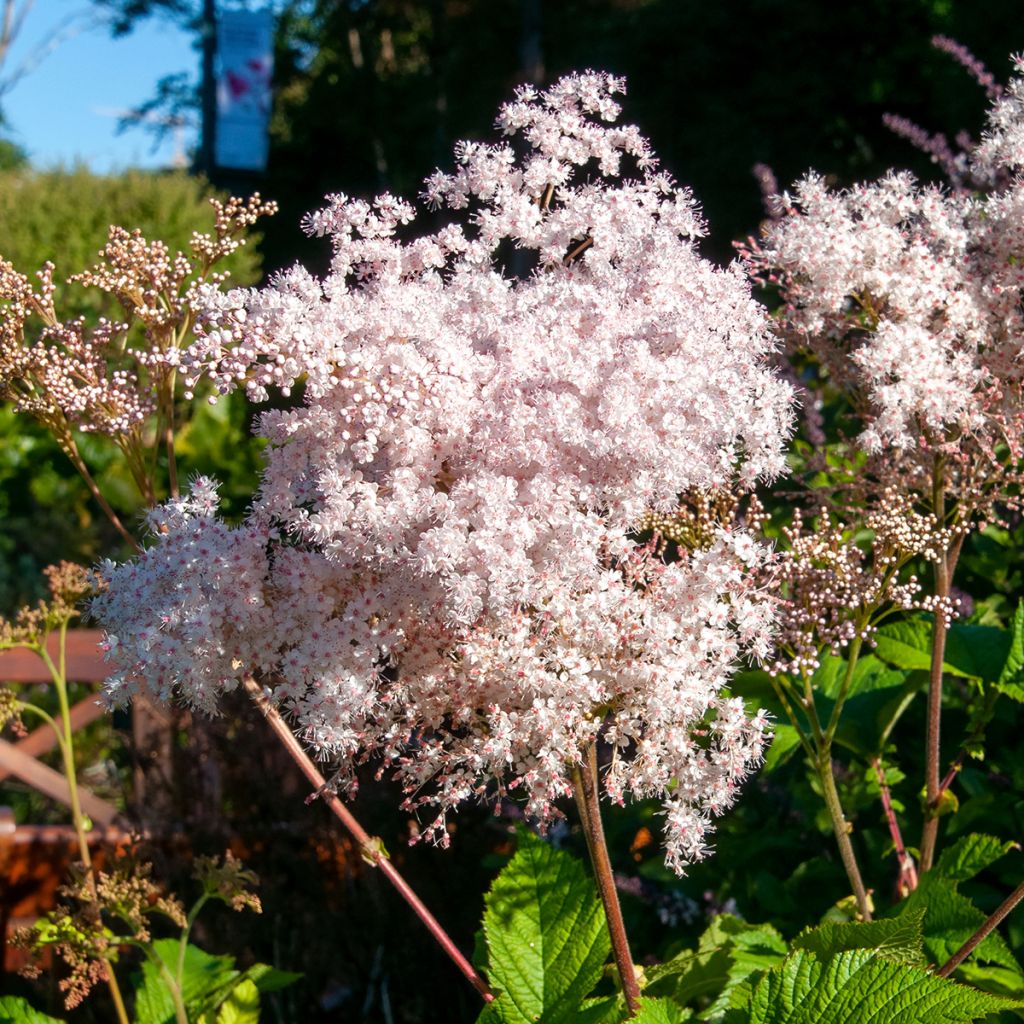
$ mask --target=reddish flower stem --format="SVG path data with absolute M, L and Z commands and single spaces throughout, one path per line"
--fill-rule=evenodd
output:
M 890 791 L 880 759 L 876 758 L 872 761 L 880 786 L 882 804 L 899 863 L 899 875 L 898 886 L 901 897 L 905 897 L 911 891 L 917 888 L 918 878 L 916 867 L 913 859 L 906 849 L 892 803 Z
M 630 1017 L 635 1016 L 639 1011 L 641 994 L 623 920 L 601 820 L 595 744 L 591 743 L 584 753 L 584 764 L 573 769 L 574 791 L 580 816 L 600 895 L 604 907 L 615 959 Z
M 953 972 L 1016 906 L 1024 897 L 1024 881 L 1013 892 L 962 946 L 936 973 L 939 977 L 946 977 Z
M 420 919 L 441 947 L 486 1002 L 492 1002 L 494 997 L 486 982 L 463 955 L 449 936 L 396 869 L 382 848 L 380 842 L 366 832 L 338 797 L 326 789 L 326 781 L 280 714 L 254 679 L 246 677 L 244 684 L 246 690 L 286 749 L 314 789 L 359 845 L 363 857 L 378 868 Z

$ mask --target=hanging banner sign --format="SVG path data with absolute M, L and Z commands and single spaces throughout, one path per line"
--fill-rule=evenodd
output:
M 227 169 L 262 171 L 266 167 L 268 147 L 268 128 L 272 102 L 273 44 L 274 18 L 270 8 L 261 11 L 231 10 L 219 12 L 217 19 L 217 45 L 219 68 L 217 79 L 217 116 L 215 134 L 215 165 Z

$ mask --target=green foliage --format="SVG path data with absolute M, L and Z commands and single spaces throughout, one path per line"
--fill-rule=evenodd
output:
M 854 922 L 827 922 L 815 928 L 807 929 L 793 940 L 791 948 L 807 950 L 823 961 L 841 952 L 857 949 L 868 950 L 892 961 L 921 966 L 925 963 L 922 947 L 922 921 L 925 911 L 907 912 L 895 919 L 885 919 L 866 923 Z
M 0 172 L 4 172 L 22 168 L 27 164 L 27 156 L 23 149 L 8 139 L 0 138 Z
M 680 1005 L 695 1005 L 702 1009 L 702 1020 L 718 1020 L 727 1009 L 745 1006 L 757 978 L 784 958 L 788 947 L 779 932 L 770 925 L 751 925 L 731 915 L 718 915 L 700 938 L 697 950 L 682 952 L 666 963 L 647 970 L 650 991 L 654 994 L 669 995 Z
M 260 994 L 281 989 L 296 982 L 302 975 L 278 970 L 265 964 L 256 964 L 244 971 L 236 970 L 234 957 L 211 955 L 190 944 L 186 948 L 182 985 L 182 997 L 190 1018 L 205 1024 L 247 1024 L 258 1019 Z M 141 981 L 135 996 L 135 1024 L 175 1024 L 174 1005 L 160 964 L 173 975 L 178 970 L 179 940 L 167 939 L 152 943 L 152 958 L 143 964 Z
M 996 627 L 956 623 L 949 630 L 943 668 L 945 673 L 963 678 L 972 678 L 987 682 L 999 680 L 1011 648 L 1011 633 Z M 930 619 L 917 617 L 881 626 L 875 638 L 877 642 L 876 655 L 898 668 L 924 670 L 930 669 L 932 626 Z
M 631 1019 L 638 1024 L 680 1024 L 693 1018 L 692 1013 L 671 1000 L 655 998 L 642 998 L 638 1013 Z
M 498 998 L 484 1010 L 480 1020 L 489 1024 L 529 1024 L 542 1018 L 547 1024 L 575 1021 L 582 1002 L 598 981 L 611 947 L 602 907 L 581 864 L 557 849 L 522 831 L 517 854 L 497 878 L 485 900 L 483 930 L 486 946 L 486 972 Z
M 204 181 L 180 172 L 158 173 L 131 171 L 116 175 L 96 175 L 83 167 L 42 171 L 23 169 L 0 173 L 0 255 L 30 277 L 46 260 L 56 263 L 56 308 L 66 320 L 78 315 L 116 314 L 95 291 L 66 283 L 66 278 L 93 265 L 112 225 L 140 230 L 145 238 L 163 240 L 171 250 L 186 251 L 193 231 L 211 231 L 215 218 L 207 200 L 212 193 Z M 256 282 L 260 272 L 257 235 L 249 243 L 225 261 L 223 267 L 240 286 Z
M 889 960 L 869 950 L 858 949 L 841 951 L 825 961 L 806 950 L 797 950 L 757 984 L 747 1016 L 734 1015 L 728 1019 L 728 1024 L 912 1024 L 966 1024 L 988 1014 L 1020 1005 L 938 977 L 919 968 Z
M 925 953 L 930 962 L 941 965 L 951 958 L 985 921 L 987 915 L 959 890 L 960 883 L 971 879 L 994 863 L 1015 845 L 988 835 L 971 834 L 962 838 L 944 850 L 932 871 L 922 877 L 918 886 L 893 912 L 901 918 L 924 916 L 923 937 Z M 976 949 L 972 955 L 975 962 L 995 964 L 1018 974 L 1018 990 L 1024 988 L 1020 966 L 1001 934 L 994 930 Z
M 643 1001 L 635 1020 L 663 1024 L 692 1020 L 730 1024 L 957 1024 L 1024 1005 L 1024 1000 L 1007 998 L 937 976 L 926 965 L 945 962 L 985 917 L 955 887 L 993 865 L 1009 846 L 991 836 L 971 835 L 949 846 L 919 890 L 926 898 L 905 900 L 894 915 L 870 923 L 831 921 L 803 930 L 789 945 L 771 924 L 751 924 L 727 913 L 716 916 L 695 947 L 642 971 Z M 618 1024 L 628 1016 L 621 995 L 590 996 L 610 948 L 593 886 L 576 860 L 523 832 L 518 853 L 498 877 L 487 897 L 484 927 L 486 945 L 485 968 L 498 997 L 480 1016 L 481 1024 L 574 1021 L 590 1024 Z M 994 934 L 979 947 L 978 959 L 994 964 L 1002 974 L 979 979 L 986 987 L 1020 995 L 1016 962 L 1000 936 Z M 963 906 L 972 914 L 970 924 L 963 917 Z
M 0 1024 L 61 1024 L 58 1020 L 35 1009 L 23 998 L 12 996 L 0 996 Z
M 934 867 L 934 874 L 955 882 L 966 881 L 978 875 L 1016 847 L 1014 842 L 1004 841 L 990 835 L 972 833 L 954 842 L 942 851 Z
M 1011 631 L 1011 641 L 1002 670 L 996 682 L 996 689 L 1019 703 L 1024 703 L 1024 599 L 1018 603 L 1014 616 Z

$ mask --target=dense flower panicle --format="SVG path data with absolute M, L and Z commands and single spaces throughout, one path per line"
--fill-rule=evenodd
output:
M 1017 73 L 1004 92 L 995 94 L 987 135 L 973 154 L 973 181 L 987 180 L 985 192 L 949 191 L 919 184 L 908 174 L 890 173 L 880 180 L 837 192 L 812 173 L 781 199 L 785 212 L 765 227 L 763 237 L 743 250 L 747 266 L 762 282 L 779 286 L 784 302 L 777 319 L 781 332 L 794 348 L 809 352 L 829 382 L 853 403 L 861 417 L 860 445 L 870 456 L 870 480 L 899 483 L 905 494 L 917 493 L 926 504 L 932 500 L 936 467 L 941 466 L 944 494 L 958 506 L 958 521 L 984 522 L 999 518 L 1001 506 L 1019 504 L 1020 465 L 1024 450 L 1024 181 L 1019 175 L 1024 138 L 1024 64 L 1017 60 Z
M 877 182 L 834 193 L 815 175 L 801 182 L 788 202 L 789 215 L 773 223 L 752 260 L 757 270 L 769 270 L 782 280 L 787 302 L 785 323 L 818 354 L 839 386 L 866 395 L 868 421 L 861 441 L 868 450 L 914 448 L 923 435 L 939 439 L 950 433 L 972 433 L 984 428 L 996 372 L 1003 371 L 1015 385 L 1019 382 L 1020 293 L 1024 273 L 992 245 L 980 248 L 980 241 L 997 242 L 991 216 L 1006 200 L 976 200 L 918 186 L 908 174 L 893 174 Z M 1022 228 L 1000 216 L 999 247 L 1020 245 Z
M 310 744 L 350 782 L 352 761 L 375 754 L 402 779 L 410 809 L 433 803 L 442 812 L 426 831 L 444 841 L 444 813 L 467 799 L 519 792 L 539 819 L 550 819 L 584 747 L 601 736 L 614 751 L 603 781 L 612 799 L 657 795 L 666 800 L 669 861 L 678 868 L 704 854 L 711 817 L 727 807 L 760 755 L 767 723 L 722 694 L 739 656 L 767 652 L 773 615 L 757 583 L 766 552 L 742 526 L 725 521 L 673 561 L 637 531 L 677 509 L 680 494 L 747 485 L 782 471 L 792 392 L 768 370 L 772 335 L 739 267 L 718 270 L 695 252 L 703 223 L 691 196 L 658 172 L 648 144 L 633 127 L 616 126 L 618 80 L 589 72 L 562 80 L 544 94 L 527 88 L 502 110 L 497 125 L 520 145 L 461 144 L 455 172 L 430 177 L 424 199 L 464 214 L 433 234 L 411 237 L 412 205 L 389 195 L 368 203 L 336 196 L 305 225 L 334 242 L 333 271 L 321 282 L 297 267 L 261 291 L 209 292 L 204 328 L 182 361 L 191 383 L 207 377 L 222 393 L 243 385 L 254 398 L 303 383 L 302 407 L 263 413 L 260 429 L 271 441 L 258 499 L 244 527 L 230 531 L 216 520 L 208 484 L 168 509 L 149 550 L 135 563 L 106 569 L 112 586 L 93 608 L 111 633 L 114 699 L 129 694 L 135 680 L 206 706 L 244 671 L 257 670 Z M 514 280 L 500 269 L 510 242 L 535 264 L 534 272 Z M 624 163 L 636 170 L 637 180 L 616 178 Z

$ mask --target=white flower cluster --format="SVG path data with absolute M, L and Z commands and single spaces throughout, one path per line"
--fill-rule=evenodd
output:
M 957 194 L 917 183 L 909 173 L 891 173 L 880 180 L 837 192 L 812 173 L 781 199 L 785 213 L 769 225 L 764 239 L 748 254 L 751 268 L 763 277 L 781 283 L 786 304 L 782 322 L 824 363 L 837 385 L 868 400 L 862 443 L 869 452 L 912 450 L 923 443 L 931 447 L 963 438 L 980 438 L 985 445 L 1005 433 L 1019 393 L 1024 322 L 1021 301 L 1024 278 L 1024 182 L 1010 173 L 1024 164 L 1024 78 L 1018 75 L 992 108 L 989 131 L 975 155 L 975 170 L 1006 183 L 984 195 Z
M 151 547 L 135 563 L 107 569 L 111 587 L 93 606 L 111 634 L 114 699 L 129 696 L 136 680 L 204 706 L 247 671 L 257 671 L 312 747 L 346 773 L 355 760 L 375 755 L 401 779 L 410 809 L 433 803 L 441 812 L 426 832 L 444 841 L 444 813 L 467 799 L 522 793 L 533 816 L 550 819 L 584 748 L 599 737 L 613 748 L 603 785 L 611 798 L 659 796 L 666 802 L 669 861 L 676 869 L 704 855 L 711 817 L 727 807 L 761 754 L 767 722 L 722 693 L 740 656 L 767 654 L 773 613 L 755 581 L 766 552 L 741 528 L 721 529 L 709 544 L 669 562 L 635 532 L 648 511 L 671 512 L 686 491 L 740 486 L 781 472 L 793 396 L 766 366 L 774 341 L 740 269 L 719 270 L 698 256 L 693 241 L 703 225 L 691 197 L 657 172 L 647 143 L 634 128 L 616 127 L 618 81 L 590 72 L 565 78 L 544 94 L 524 89 L 497 122 L 516 145 L 461 145 L 456 173 L 431 177 L 425 198 L 466 214 L 434 233 L 403 240 L 414 209 L 389 195 L 372 204 L 335 197 L 307 226 L 334 239 L 334 269 L 322 283 L 296 268 L 264 290 L 212 296 L 205 334 L 185 355 L 188 375 L 210 377 L 223 392 L 244 384 L 254 396 L 304 383 L 302 407 L 263 414 L 260 427 L 270 441 L 261 489 L 245 526 L 230 531 L 216 519 L 208 484 L 167 511 Z M 513 246 L 535 264 L 515 279 L 502 266 Z M 613 178 L 631 160 L 638 180 Z

